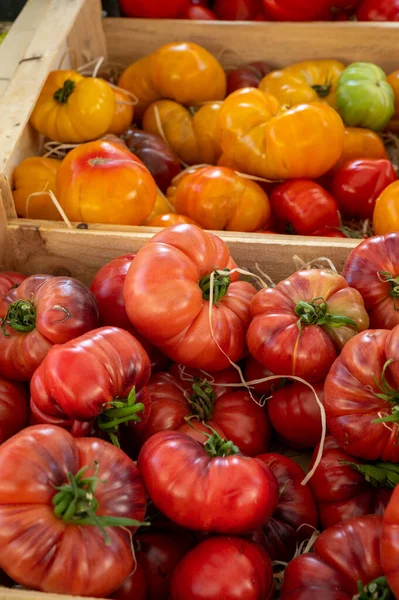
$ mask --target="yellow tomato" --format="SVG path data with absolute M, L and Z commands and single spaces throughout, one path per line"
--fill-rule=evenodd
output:
M 112 89 L 103 79 L 87 78 L 74 71 L 60 70 L 50 72 L 31 115 L 31 123 L 38 132 L 52 140 L 64 143 L 79 143 L 88 141 L 98 138 L 107 132 L 115 113 L 115 95 Z
M 127 128 L 131 125 L 134 117 L 134 108 L 131 97 L 126 93 L 118 89 L 112 88 L 115 95 L 116 104 L 113 119 L 108 129 L 107 133 L 118 135 L 120 135 L 125 132 Z
M 395 113 L 392 119 L 388 125 L 388 130 L 394 131 L 399 133 L 399 69 L 389 75 L 387 78 L 387 82 L 391 85 L 395 95 Z
M 49 195 L 45 193 L 33 196 L 28 199 L 29 195 L 46 190 L 51 190 L 54 194 L 56 190 L 56 177 L 61 161 L 55 159 L 40 157 L 30 157 L 22 161 L 15 169 L 13 173 L 13 195 L 16 211 L 19 216 L 24 218 L 54 220 L 61 220 L 61 216 L 52 201 Z
M 340 167 L 348 161 L 354 159 L 366 158 L 379 159 L 386 159 L 388 156 L 381 138 L 374 132 L 368 129 L 353 127 L 346 127 L 344 134 L 344 144 L 343 151 L 339 159 L 333 168 L 334 170 Z
M 373 217 L 373 227 L 375 235 L 382 235 L 393 232 L 399 232 L 399 181 L 391 183 L 381 194 L 376 201 Z
M 153 209 L 147 220 L 142 224 L 147 225 L 150 220 L 156 217 L 170 212 L 171 208 L 165 197 L 162 194 L 158 193 L 156 199 Z

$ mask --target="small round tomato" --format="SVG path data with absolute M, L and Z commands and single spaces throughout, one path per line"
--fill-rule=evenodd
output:
M 395 181 L 385 188 L 377 199 L 373 215 L 373 227 L 376 235 L 382 235 L 399 231 L 399 181 Z
M 236 21 L 253 20 L 259 12 L 261 10 L 262 0 L 215 0 L 214 6 L 214 10 L 219 19 L 224 20 Z
M 399 0 L 363 0 L 360 5 L 356 13 L 356 17 L 358 21 L 399 21 Z
M 183 16 L 184 19 L 195 20 L 218 20 L 217 15 L 213 11 L 208 8 L 204 6 L 198 5 L 191 5 L 184 11 Z
M 119 0 L 121 11 L 124 16 L 129 17 L 138 18 L 173 19 L 179 17 L 189 5 L 189 0 Z
M 346 127 L 344 131 L 344 147 L 340 158 L 334 166 L 332 170 L 335 170 L 343 165 L 350 160 L 363 158 L 368 159 L 388 159 L 388 156 L 381 138 L 374 132 L 368 129 L 357 127 Z
M 0 444 L 25 427 L 28 423 L 28 395 L 23 386 L 18 384 L 9 382 L 0 378 Z
M 163 214 L 157 215 L 146 221 L 145 225 L 151 227 L 166 227 L 174 225 L 183 224 L 193 224 L 199 226 L 194 220 L 187 216 L 179 214 L 173 213 L 167 213 Z
M 255 61 L 247 65 L 233 70 L 227 76 L 227 95 L 228 95 L 239 89 L 242 89 L 248 87 L 257 87 L 264 76 L 268 74 L 271 70 L 270 66 L 266 62 L 260 61 Z

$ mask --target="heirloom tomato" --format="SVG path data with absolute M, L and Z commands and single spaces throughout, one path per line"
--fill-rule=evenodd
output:
M 30 157 L 23 160 L 15 169 L 13 173 L 13 197 L 16 211 L 19 216 L 25 218 L 55 220 L 62 220 L 59 212 L 53 203 L 48 193 L 37 194 L 45 190 L 51 190 L 54 194 L 56 190 L 56 175 L 61 162 L 60 160 L 42 157 Z
M 262 10 L 262 0 L 215 0 L 214 6 L 214 10 L 216 14 L 221 20 L 236 21 L 254 20 L 255 16 Z
M 399 0 L 362 0 L 356 14 L 357 21 L 399 21 Z
M 398 485 L 393 492 L 391 499 L 386 509 L 383 521 L 383 528 L 381 544 L 381 556 L 382 564 L 389 586 L 397 599 L 399 596 L 398 550 L 399 526 L 398 505 L 399 489 Z
M 393 89 L 395 97 L 395 112 L 393 117 L 387 127 L 390 131 L 399 132 L 399 69 L 387 76 L 387 81 Z M 399 1 L 398 3 L 398 16 L 399 14 Z
M 142 123 L 144 131 L 162 136 L 180 161 L 189 165 L 202 164 L 216 164 L 221 154 L 217 131 L 218 116 L 221 108 L 221 102 L 207 103 L 202 106 L 186 108 L 182 104 L 169 100 L 160 100 L 150 105 L 144 114 Z
M 119 79 L 118 86 L 129 91 L 138 98 L 138 103 L 135 108 L 136 116 L 140 118 L 149 105 L 158 100 L 166 98 L 188 106 L 200 105 L 205 102 L 223 100 L 226 93 L 226 75 L 220 63 L 206 50 L 197 44 L 186 42 L 179 43 L 175 42 L 160 47 L 156 52 L 135 62 L 124 71 Z
M 377 199 L 375 205 L 373 216 L 373 227 L 376 235 L 382 235 L 399 231 L 399 182 L 395 181 L 385 188 Z
M 115 114 L 116 101 L 114 92 L 107 82 L 99 78 L 85 77 L 73 70 L 59 70 L 50 72 L 30 117 L 31 124 L 39 133 L 52 140 L 62 143 L 83 143 L 98 138 L 108 131 Z
M 256 459 L 239 454 L 239 450 L 232 442 L 222 438 L 216 432 L 209 436 L 207 442 L 203 445 L 183 433 L 172 431 L 161 431 L 148 439 L 143 446 L 138 457 L 138 466 L 148 493 L 154 504 L 160 511 L 177 524 L 197 531 L 238 534 L 249 533 L 260 528 L 272 514 L 277 504 L 279 491 L 277 481 L 269 467 Z
M 336 357 L 346 342 L 358 332 L 367 329 L 369 320 L 360 293 L 349 286 L 342 276 L 329 271 L 311 269 L 297 272 L 273 288 L 261 289 L 253 299 L 250 307 L 252 318 L 247 334 L 247 345 L 253 357 L 275 374 L 288 376 L 293 375 L 301 377 L 311 382 L 316 382 L 324 379 Z
M 131 96 L 122 90 L 117 88 L 113 88 L 116 102 L 114 115 L 111 123 L 108 128 L 107 133 L 118 135 L 121 135 L 132 123 L 134 115 L 134 106 Z
M 397 442 L 399 431 L 399 414 L 397 408 L 398 401 L 399 374 L 396 362 L 399 357 L 399 325 L 391 331 L 382 329 L 365 331 L 356 336 L 346 344 L 341 354 L 334 363 L 326 379 L 324 393 L 324 402 L 329 430 L 341 448 L 351 455 L 365 459 L 399 462 L 399 446 Z
M 57 172 L 57 197 L 68 218 L 73 221 L 89 223 L 100 223 L 126 225 L 139 225 L 150 215 L 155 203 L 157 192 L 155 181 L 143 163 L 127 149 L 118 144 L 100 140 L 79 146 L 67 154 Z
M 272 372 L 264 367 L 250 355 L 246 359 L 244 365 L 244 377 L 247 382 L 251 382 L 251 387 L 259 394 L 264 394 L 269 395 L 272 390 L 280 386 L 282 380 L 275 379 L 254 384 L 252 382 L 264 379 L 274 375 Z
M 143 225 L 147 225 L 148 222 L 155 217 L 161 216 L 170 212 L 173 208 L 167 200 L 166 196 L 158 191 L 156 201 L 153 209 L 151 214 L 143 223 Z
M 34 275 L 24 280 L 18 287 L 13 288 L 0 299 L 0 375 L 10 380 L 28 381 L 54 344 L 62 344 L 97 327 L 99 322 L 98 309 L 93 295 L 86 286 L 74 279 L 66 277 L 54 277 L 47 275 Z
M 273 572 L 270 557 L 260 546 L 243 539 L 234 537 L 213 537 L 202 542 L 185 556 L 177 566 L 172 578 L 170 600 L 272 600 L 274 593 Z
M 196 20 L 218 20 L 217 15 L 213 11 L 208 8 L 204 6 L 198 5 L 190 5 L 183 14 L 183 19 Z
M 0 271 L 0 301 L 6 293 L 13 289 L 18 287 L 27 277 L 21 273 L 8 271 Z
M 230 362 L 239 360 L 245 351 L 245 333 L 250 320 L 249 305 L 257 290 L 248 282 L 238 281 L 238 272 L 230 273 L 236 266 L 225 243 L 218 237 L 193 225 L 177 225 L 163 229 L 139 250 L 127 274 L 124 291 L 127 314 L 137 330 L 171 359 L 191 367 L 215 371 L 230 367 Z M 210 317 L 211 274 L 215 274 L 212 292 L 212 321 Z
M 0 567 L 13 579 L 26 588 L 55 593 L 106 597 L 118 587 L 133 569 L 131 537 L 144 517 L 146 500 L 145 492 L 137 467 L 121 450 L 102 440 L 85 438 L 75 439 L 67 432 L 57 427 L 39 425 L 26 428 L 0 446 L 0 470 L 2 474 L 0 485 Z
M 333 60 L 315 60 L 299 62 L 281 70 L 273 71 L 264 77 L 258 87 L 265 92 L 272 94 L 279 100 L 281 104 L 286 104 L 290 106 L 305 103 L 324 101 L 335 108 L 336 102 L 335 93 L 338 80 L 345 67 L 343 63 Z
M 241 176 L 233 170 L 227 167 L 217 167 L 209 166 L 189 172 L 178 180 L 175 185 L 168 190 L 168 198 L 177 212 L 188 216 L 201 226 L 209 230 L 248 231 L 255 231 L 268 224 L 270 217 L 270 203 L 267 195 L 257 183 Z
M 231 160 L 237 169 L 243 172 L 269 179 L 316 178 L 324 174 L 336 163 L 343 151 L 344 127 L 341 119 L 336 111 L 324 103 L 301 104 L 290 108 L 283 107 L 275 97 L 258 89 L 247 88 L 233 93 L 224 101 L 219 116 L 219 138 L 223 153 Z
M 327 528 L 347 519 L 370 514 L 382 515 L 392 493 L 383 469 L 378 468 L 378 463 L 368 465 L 344 452 L 337 444 L 332 436 L 327 436 L 324 443 L 322 458 L 309 482 L 318 508 L 322 528 Z M 314 451 L 312 465 L 317 457 L 319 448 Z M 380 481 L 374 477 L 381 477 Z M 393 470 L 398 468 L 392 465 Z
M 296 558 L 290 563 L 285 571 L 283 583 L 280 596 L 281 600 L 342 600 L 369 599 L 378 598 L 387 600 L 391 598 L 381 563 L 380 546 L 382 534 L 382 518 L 375 515 L 369 515 L 348 520 L 327 529 L 316 539 L 313 552 L 304 554 Z
M 25 389 L 20 385 L 0 378 L 0 445 L 6 440 L 25 427 L 28 423 L 28 395 Z
M 151 227 L 166 227 L 174 225 L 183 224 L 191 224 L 199 226 L 193 219 L 184 215 L 173 213 L 167 213 L 163 214 L 156 215 L 150 219 L 145 222 L 145 225 Z
M 329 3 L 324 0 L 263 0 L 263 5 L 265 14 L 268 20 L 281 21 L 310 21 L 327 20 L 331 19 L 332 14 L 330 10 Z
M 280 492 L 277 505 L 270 519 L 264 523 L 261 531 L 254 536 L 267 550 L 272 560 L 289 561 L 294 555 L 298 545 L 304 540 L 309 538 L 318 525 L 318 515 L 315 502 L 308 484 L 301 485 L 305 475 L 302 469 L 291 459 L 283 455 L 270 453 L 256 457 L 271 469 L 277 480 Z
M 352 250 L 345 264 L 343 274 L 350 286 L 358 290 L 362 296 L 370 318 L 370 327 L 390 329 L 399 324 L 399 305 L 397 305 L 399 294 L 399 232 L 366 239 Z
M 350 160 L 363 158 L 368 159 L 387 159 L 388 156 L 381 138 L 374 132 L 368 129 L 357 127 L 347 127 L 344 131 L 344 146 L 343 151 L 339 159 L 332 169 L 334 170 L 342 166 Z
M 239 89 L 250 87 L 256 88 L 265 75 L 267 75 L 271 70 L 270 66 L 266 63 L 262 61 L 256 61 L 244 66 L 233 70 L 227 74 L 227 95 Z
M 137 17 L 141 18 L 170 19 L 178 18 L 182 14 L 189 4 L 189 0 L 120 0 L 120 5 L 121 11 L 124 16 L 136 18 Z
M 294 233 L 300 235 L 317 235 L 319 231 L 327 228 L 338 228 L 340 224 L 339 208 L 335 199 L 322 187 L 315 182 L 305 179 L 298 179 L 291 181 L 285 182 L 275 187 L 271 194 L 270 199 L 273 213 L 277 220 L 278 230 L 282 233 Z

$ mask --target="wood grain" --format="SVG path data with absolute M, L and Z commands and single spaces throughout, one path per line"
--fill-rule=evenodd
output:
M 98 598 L 94 599 L 95 598 L 77 596 L 63 595 L 30 591 L 17 589 L 11 589 L 0 586 L 0 600 L 102 600 Z

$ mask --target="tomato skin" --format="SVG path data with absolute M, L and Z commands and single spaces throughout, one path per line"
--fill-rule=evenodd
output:
M 37 194 L 45 189 L 50 190 L 55 193 L 56 189 L 56 173 L 62 161 L 51 158 L 34 156 L 26 158 L 19 163 L 13 172 L 13 198 L 17 215 L 24 218 L 55 220 L 62 220 L 61 215 L 53 203 L 48 193 Z
M 362 0 L 362 1 L 356 13 L 356 17 L 358 21 L 399 21 L 399 0 Z
M 227 74 L 227 95 L 228 95 L 239 89 L 242 89 L 248 87 L 252 87 L 256 88 L 265 75 L 267 75 L 271 70 L 270 66 L 265 61 L 256 61 L 234 70 Z
M 254 358 L 250 355 L 245 359 L 244 372 L 244 377 L 247 382 L 262 379 L 274 375 L 270 370 L 266 368 Z M 272 390 L 276 388 L 281 384 L 281 380 L 276 379 L 252 385 L 257 394 L 264 394 L 269 395 Z
M 299 179 L 283 183 L 277 186 L 272 192 L 270 198 L 272 210 L 279 222 L 279 231 L 282 233 L 292 231 L 299 235 L 311 235 L 320 230 L 326 227 L 339 227 L 340 223 L 338 205 L 335 199 L 325 190 L 319 185 L 312 181 L 304 179 Z
M 274 591 L 272 568 L 270 559 L 266 552 L 259 546 L 240 538 L 228 537 L 213 537 L 202 542 L 187 554 L 177 566 L 172 578 L 170 600 L 208 600 L 212 599 L 235 600 L 269 600 L 273 597 Z
M 2 477 L 0 484 L 0 520 L 1 526 L 0 547 L 1 551 L 0 566 L 12 578 L 25 587 L 47 592 L 106 597 L 118 587 L 132 570 L 133 560 L 129 533 L 120 527 L 106 527 L 111 543 L 107 546 L 101 532 L 97 527 L 68 524 L 54 515 L 52 500 L 56 492 L 54 488 L 67 482 L 67 473 L 76 474 L 81 467 L 88 465 L 86 476 L 92 474 L 94 461 L 99 463 L 98 482 L 95 495 L 100 507 L 97 514 L 134 518 L 142 522 L 145 512 L 146 498 L 144 489 L 137 467 L 121 450 L 102 440 L 91 438 L 74 439 L 69 433 L 57 427 L 40 425 L 24 429 L 0 446 L 0 461 Z M 132 534 L 136 529 L 130 528 Z
M 138 466 L 148 493 L 156 507 L 169 518 L 179 525 L 198 531 L 238 534 L 248 533 L 259 528 L 272 513 L 278 501 L 278 487 L 276 479 L 268 467 L 255 459 L 239 455 L 211 458 L 201 444 L 184 434 L 171 431 L 162 431 L 154 435 L 145 442 L 138 457 Z
M 328 2 L 309 2 L 309 0 L 263 0 L 264 11 L 267 19 L 279 21 L 306 21 L 329 20 L 332 18 L 332 14 L 329 9 Z
M 28 421 L 28 395 L 25 389 L 21 386 L 15 383 L 0 379 L 0 445 L 27 425 Z
M 136 560 L 135 571 L 125 579 L 121 586 L 112 594 L 111 598 L 114 600 L 130 600 L 134 597 L 134 600 L 147 600 L 147 582 L 143 567 L 141 565 L 138 560 L 137 553 L 136 554 Z
M 381 555 L 382 565 L 390 587 L 396 598 L 399 594 L 398 554 L 398 533 L 399 529 L 398 506 L 398 493 L 399 489 L 397 486 L 392 494 L 392 496 L 384 515 L 383 524 L 383 530 L 381 544 Z
M 190 5 L 183 14 L 183 19 L 196 20 L 218 20 L 217 15 L 211 10 L 205 6 L 197 5 Z
M 222 20 L 237 21 L 254 20 L 254 19 L 261 9 L 262 4 L 261 0 L 215 0 L 214 6 L 214 10 L 217 16 Z
M 376 235 L 382 235 L 398 231 L 399 225 L 399 182 L 395 181 L 385 188 L 377 199 L 373 215 L 373 227 Z
M 331 187 L 331 193 L 338 202 L 343 215 L 363 219 L 368 219 L 372 218 L 376 201 L 379 196 L 388 185 L 397 180 L 397 176 L 392 164 L 389 160 L 385 159 L 378 160 L 372 159 L 359 159 L 349 161 L 335 172 Z
M 157 215 L 146 221 L 146 226 L 153 227 L 166 227 L 179 224 L 191 224 L 199 226 L 193 219 L 184 215 L 173 213 L 164 213 L 166 214 Z
M 13 288 L 19 286 L 27 277 L 20 273 L 16 272 L 0 271 L 0 300 L 8 292 Z
M 119 2 L 122 14 L 127 17 L 139 18 L 172 19 L 179 17 L 189 5 L 189 0 L 119 0 Z
M 357 127 L 346 127 L 344 131 L 344 147 L 340 158 L 334 166 L 332 170 L 333 171 L 342 166 L 350 160 L 365 158 L 366 159 L 388 159 L 388 156 L 381 138 L 375 132 L 368 129 Z
M 30 301 L 35 310 L 34 327 L 33 331 L 19 331 L 4 322 L 4 333 L 0 333 L 0 376 L 17 381 L 29 381 L 35 371 L 54 344 L 62 344 L 97 327 L 99 322 L 98 311 L 94 296 L 83 284 L 73 278 L 42 275 L 33 275 L 24 280 L 18 287 L 12 289 L 0 299 L 0 319 L 5 319 L 9 308 L 13 304 L 21 300 Z

